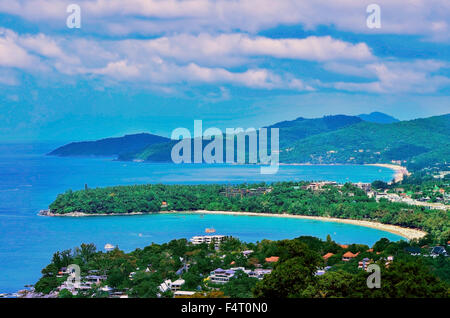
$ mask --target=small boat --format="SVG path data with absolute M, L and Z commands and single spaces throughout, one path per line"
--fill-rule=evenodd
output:
M 213 228 L 206 228 L 205 231 L 207 233 L 214 233 L 217 231 Z
M 111 244 L 107 243 L 104 247 L 105 250 L 110 250 L 114 249 L 114 246 Z

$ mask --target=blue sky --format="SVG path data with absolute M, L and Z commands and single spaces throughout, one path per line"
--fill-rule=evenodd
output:
M 298 117 L 319 117 L 332 114 L 356 114 L 381 111 L 403 120 L 450 113 L 450 2 L 445 0 L 396 0 L 370 1 L 338 0 L 334 1 L 266 0 L 126 0 L 95 1 L 91 0 L 30 0 L 26 1 L 0 0 L 0 141 L 69 141 L 95 139 L 145 131 L 169 136 L 172 130 L 178 127 L 192 128 L 194 119 L 202 119 L 205 127 L 258 127 Z M 69 29 L 66 25 L 67 5 L 77 3 L 81 9 L 81 29 Z M 372 3 L 378 4 L 381 10 L 381 29 L 368 29 L 366 7 Z

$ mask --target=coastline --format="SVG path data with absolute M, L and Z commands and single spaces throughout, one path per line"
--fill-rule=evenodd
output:
M 385 224 L 373 221 L 326 217 L 318 216 L 314 216 L 296 215 L 284 213 L 279 214 L 252 212 L 215 211 L 200 210 L 186 211 L 163 211 L 152 213 L 134 212 L 125 214 L 121 213 L 111 214 L 90 214 L 79 212 L 75 212 L 64 214 L 55 214 L 51 213 L 47 210 L 41 210 L 38 214 L 42 216 L 61 217 L 78 217 L 101 216 L 123 216 L 144 215 L 167 214 L 217 214 L 239 216 L 250 216 L 273 217 L 295 218 L 329 222 L 342 223 L 372 228 L 391 233 L 401 236 L 409 240 L 415 239 L 419 239 L 425 236 L 427 232 L 417 229 L 407 228 L 389 224 Z
M 395 171 L 394 180 L 395 183 L 400 182 L 402 181 L 405 175 L 408 176 L 412 174 L 406 169 L 408 168 L 399 165 L 389 164 L 375 163 L 377 164 L 366 164 L 364 165 L 371 166 L 375 166 L 382 167 L 394 170 Z
M 425 236 L 427 232 L 417 229 L 407 228 L 389 224 L 385 224 L 373 221 L 360 220 L 317 216 L 294 215 L 285 213 L 278 214 L 251 212 L 242 212 L 220 211 L 212 211 L 199 210 L 195 211 L 187 211 L 182 213 L 205 214 L 221 214 L 238 216 L 240 215 L 253 216 L 276 217 L 292 218 L 305 219 L 329 222 L 342 223 L 355 225 L 372 228 L 392 233 L 401 236 L 410 240 L 415 239 L 419 239 Z
M 391 164 L 377 163 L 373 163 L 375 164 L 357 164 L 355 165 L 374 166 L 381 167 L 390 169 L 394 171 L 395 172 L 394 177 L 394 182 L 396 183 L 402 181 L 405 175 L 408 176 L 412 174 L 407 170 L 407 168 L 399 165 Z M 335 163 L 323 164 L 301 163 L 279 163 L 280 166 L 315 166 L 341 166 L 352 165 L 354 164 L 342 163 Z

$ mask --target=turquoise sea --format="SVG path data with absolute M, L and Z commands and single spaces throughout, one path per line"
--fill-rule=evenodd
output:
M 248 182 L 298 180 L 333 180 L 339 182 L 370 182 L 374 180 L 391 180 L 394 173 L 391 169 L 369 166 L 281 166 L 277 175 L 260 175 L 258 166 L 192 165 L 156 164 L 120 162 L 107 158 L 61 158 L 44 156 L 47 152 L 59 145 L 45 144 L 9 144 L 0 146 L 0 293 L 15 292 L 27 284 L 34 284 L 40 276 L 40 270 L 50 262 L 53 252 L 78 246 L 82 243 L 95 243 L 100 250 L 107 242 L 127 251 L 153 243 L 161 243 L 177 238 L 187 238 L 204 233 L 205 228 L 214 227 L 218 234 L 232 235 L 246 241 L 292 238 L 302 235 L 308 235 L 325 238 L 328 233 L 339 243 L 362 243 L 370 245 L 382 237 L 399 240 L 399 236 L 378 230 L 346 224 L 309 220 L 251 216 L 207 215 L 202 216 L 189 214 L 70 218 L 66 217 L 46 217 L 36 216 L 39 210 L 47 208 L 57 194 L 69 189 L 82 189 L 86 183 L 92 188 L 101 186 L 152 183 L 183 184 L 214 183 L 234 184 Z

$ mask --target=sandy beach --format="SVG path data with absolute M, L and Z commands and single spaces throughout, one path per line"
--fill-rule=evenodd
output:
M 43 210 L 38 214 L 43 216 L 62 217 L 83 217 L 106 216 L 128 216 L 139 215 L 162 214 L 175 214 L 179 213 L 190 214 L 218 214 L 238 216 L 275 217 L 306 219 L 321 221 L 341 223 L 351 224 L 361 226 L 377 229 L 399 235 L 409 240 L 422 238 L 428 233 L 417 229 L 406 228 L 398 226 L 371 221 L 336 218 L 314 216 L 294 215 L 285 213 L 277 214 L 254 212 L 243 212 L 221 211 L 208 211 L 204 210 L 186 211 L 166 211 L 151 213 L 136 212 L 124 214 L 119 213 L 113 214 L 90 214 L 79 212 L 75 212 L 64 214 L 55 214 L 51 213 L 47 210 Z
M 402 166 L 391 164 L 365 164 L 369 166 L 374 166 L 383 167 L 391 169 L 395 171 L 394 179 L 395 183 L 402 181 L 405 175 L 408 176 L 411 174 L 407 169 L 407 168 Z
M 395 182 L 399 182 L 402 181 L 405 175 L 408 176 L 411 174 L 407 169 L 407 168 L 399 165 L 391 164 L 387 164 L 377 163 L 375 164 L 364 164 L 362 165 L 371 166 L 375 166 L 387 168 L 395 171 L 394 180 Z M 315 165 L 319 166 L 321 165 L 330 166 L 334 166 L 351 165 L 349 164 L 337 164 L 339 163 L 331 164 L 322 164 L 302 163 L 279 163 L 280 166 L 308 166 Z
M 351 224 L 361 226 L 368 227 L 396 234 L 403 237 L 409 240 L 423 238 L 427 233 L 423 231 L 416 229 L 406 228 L 394 225 L 386 224 L 381 223 L 372 221 L 358 220 L 337 218 L 325 217 L 314 216 L 294 215 L 285 213 L 279 214 L 264 213 L 250 212 L 241 212 L 219 211 L 210 211 L 199 210 L 195 211 L 188 211 L 182 213 L 210 214 L 222 214 L 239 216 L 240 215 L 254 216 L 273 217 L 295 218 L 331 222 Z

